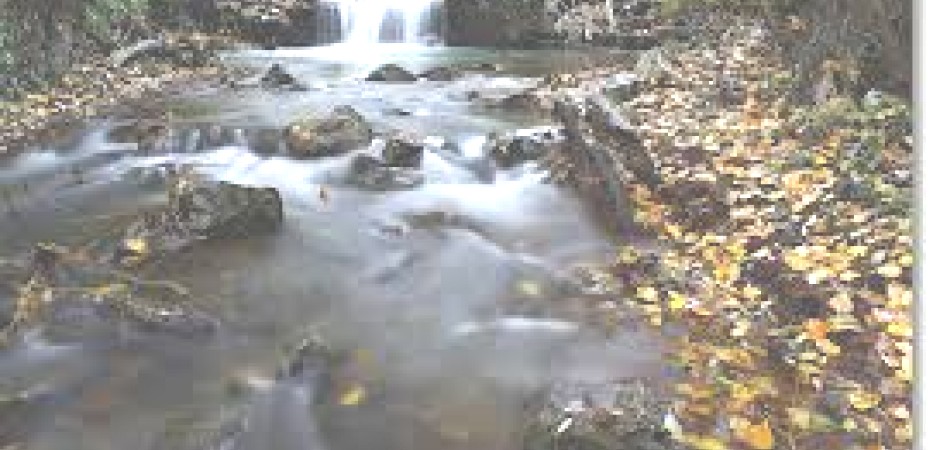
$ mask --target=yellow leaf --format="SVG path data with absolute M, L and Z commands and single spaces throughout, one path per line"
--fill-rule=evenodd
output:
M 136 254 L 146 254 L 148 246 L 146 239 L 137 238 L 132 239 L 128 239 L 124 241 L 124 248 Z
M 734 337 L 742 337 L 746 336 L 751 327 L 751 323 L 745 320 L 741 320 L 736 322 L 734 327 L 731 331 L 731 335 Z
M 687 303 L 687 299 L 683 295 L 673 291 L 668 292 L 669 299 L 668 306 L 670 310 L 675 311 L 679 310 L 684 309 Z
M 805 408 L 788 408 L 787 411 L 790 422 L 800 430 L 820 431 L 830 429 L 836 426 L 835 422 L 823 415 Z
M 685 443 L 696 450 L 725 450 L 728 448 L 725 443 L 713 437 L 700 436 L 694 435 L 687 435 L 684 439 Z
M 831 299 L 828 304 L 834 311 L 840 314 L 846 314 L 851 313 L 854 309 L 853 303 L 851 298 L 847 292 L 841 292 Z
M 879 267 L 878 266 L 877 273 L 887 278 L 898 278 L 902 275 L 902 270 L 900 266 L 893 264 L 887 264 Z
M 904 286 L 896 284 L 892 284 L 888 286 L 887 292 L 889 300 L 890 300 L 888 306 L 895 308 L 907 308 L 913 303 L 913 292 Z
M 731 383 L 731 395 L 733 399 L 744 402 L 748 402 L 754 399 L 758 393 L 757 390 L 746 385 L 738 383 Z
M 911 324 L 906 322 L 893 322 L 888 325 L 886 329 L 887 333 L 893 336 L 903 338 L 912 338 L 913 332 Z
M 910 412 L 906 406 L 901 405 L 893 408 L 891 410 L 892 415 L 896 418 L 902 420 L 906 420 L 911 418 Z
M 899 264 L 904 267 L 911 267 L 913 264 L 913 255 L 909 253 L 906 253 L 900 257 L 898 261 Z
M 849 393 L 848 398 L 851 405 L 857 409 L 863 411 L 871 409 L 878 405 L 881 399 L 880 395 L 876 393 L 859 390 Z
M 637 298 L 650 302 L 656 301 L 658 297 L 656 290 L 652 287 L 647 286 L 637 287 L 636 294 Z
M 907 422 L 902 426 L 895 429 L 895 437 L 901 442 L 909 442 L 913 440 L 914 436 L 913 426 L 911 422 Z
M 833 356 L 839 355 L 841 352 L 841 348 L 830 340 L 828 339 L 824 339 L 817 341 L 817 345 L 823 353 Z
M 748 299 L 753 300 L 759 297 L 762 293 L 760 289 L 750 285 L 748 285 L 742 289 L 742 295 Z
M 365 396 L 365 390 L 362 386 L 357 384 L 352 386 L 343 393 L 339 400 L 339 404 L 342 406 L 354 406 L 360 404 L 364 400 Z
M 852 246 L 848 248 L 848 254 L 856 258 L 864 256 L 868 253 L 868 247 L 864 246 Z
M 716 265 L 713 272 L 714 279 L 723 283 L 733 281 L 739 277 L 740 270 L 737 264 L 723 262 Z
M 637 252 L 633 247 L 626 246 L 622 248 L 619 256 L 620 262 L 627 264 L 633 264 L 638 260 L 639 256 Z

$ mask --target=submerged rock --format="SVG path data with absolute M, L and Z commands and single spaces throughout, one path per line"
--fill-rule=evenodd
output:
M 682 448 L 671 440 L 663 425 L 669 404 L 645 382 L 637 379 L 603 383 L 583 383 L 559 382 L 540 392 L 528 403 L 527 412 L 529 420 L 524 432 L 523 450 L 670 450 Z
M 159 333 L 191 338 L 213 335 L 219 324 L 215 318 L 195 307 L 195 301 L 185 289 L 171 283 L 150 282 L 138 280 L 116 281 L 102 286 L 68 289 L 51 289 L 45 294 L 46 308 L 42 318 L 44 336 L 53 341 L 70 341 L 118 335 L 130 330 L 146 333 Z
M 218 320 L 198 307 L 198 303 L 185 288 L 172 282 L 145 280 L 117 269 L 104 258 L 96 258 L 84 250 L 80 251 L 56 246 L 40 245 L 24 263 L 17 266 L 13 273 L 7 274 L 16 286 L 11 317 L 3 325 L 3 338 L 22 336 L 25 331 L 39 327 L 45 339 L 64 342 L 99 339 L 110 339 L 127 336 L 127 332 L 158 333 L 190 338 L 210 335 L 218 328 Z
M 246 389 L 236 389 L 232 400 L 215 414 L 179 417 L 169 420 L 149 448 L 153 450 L 194 450 L 223 449 L 244 450 L 266 448 L 288 449 L 321 448 L 314 410 L 322 406 L 333 392 L 332 382 L 337 365 L 342 363 L 344 356 L 331 348 L 316 334 L 303 339 L 291 349 L 283 367 L 279 369 L 275 380 L 261 380 L 263 388 L 258 389 L 258 380 L 241 380 Z M 298 395 L 300 389 L 308 395 Z
M 417 77 L 413 74 L 400 66 L 395 64 L 384 64 L 371 72 L 366 79 L 366 81 L 379 82 L 413 82 L 417 80 Z
M 371 142 L 373 135 L 372 129 L 361 114 L 351 107 L 346 105 L 337 107 L 326 118 L 308 118 L 295 121 L 290 124 L 285 131 L 287 148 L 290 155 L 302 158 L 324 156 L 334 156 L 356 148 L 366 146 Z

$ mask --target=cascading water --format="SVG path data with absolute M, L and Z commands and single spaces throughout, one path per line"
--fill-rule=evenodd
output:
M 372 44 L 387 40 L 409 43 L 420 43 L 424 41 L 427 19 L 432 7 L 440 0 L 330 0 L 338 7 L 343 33 L 343 42 L 358 44 Z M 391 26 L 392 33 L 382 33 L 387 26 Z M 393 39 L 382 39 L 389 34 L 393 34 Z

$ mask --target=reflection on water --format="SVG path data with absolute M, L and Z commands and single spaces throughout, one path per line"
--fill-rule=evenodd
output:
M 217 417 L 224 405 L 248 404 L 243 435 L 220 448 L 243 450 L 344 449 L 518 449 L 521 401 L 529 391 L 554 378 L 587 379 L 659 373 L 656 342 L 640 334 L 625 334 L 612 340 L 565 318 L 552 318 L 550 305 L 571 300 L 578 292 L 564 273 L 574 263 L 606 257 L 613 249 L 569 192 L 543 182 L 543 175 L 531 166 L 496 173 L 491 180 L 482 180 L 466 164 L 480 160 L 486 133 L 542 124 L 536 118 L 502 117 L 476 110 L 452 95 L 485 77 L 448 85 L 370 85 L 334 78 L 335 86 L 304 93 L 250 95 L 209 99 L 225 106 L 208 120 L 220 123 L 282 123 L 301 109 L 329 110 L 335 104 L 350 103 L 380 127 L 404 129 L 431 137 L 423 167 L 428 183 L 411 190 L 367 193 L 341 181 L 352 155 L 305 161 L 262 155 L 243 145 L 147 156 L 107 146 L 103 130 L 95 130 L 70 153 L 40 153 L 9 164 L 0 171 L 3 186 L 32 185 L 16 199 L 17 214 L 0 215 L 3 252 L 22 250 L 38 240 L 86 240 L 97 235 L 97 219 L 161 201 L 160 188 L 127 174 L 167 164 L 188 163 L 219 179 L 278 188 L 285 198 L 287 225 L 275 236 L 210 243 L 149 269 L 153 278 L 178 280 L 224 319 L 219 339 L 197 343 L 167 336 L 134 343 L 57 349 L 44 347 L 0 355 L 0 378 L 30 381 L 9 389 L 54 386 L 60 400 L 29 415 L 29 450 L 150 449 L 168 423 L 180 417 Z M 357 406 L 328 405 L 322 413 L 312 414 L 309 389 L 271 380 L 287 345 L 312 325 L 339 347 L 357 349 L 369 356 L 351 365 L 349 377 L 365 385 L 365 397 Z M 494 60 L 493 52 L 383 46 L 381 55 L 355 55 L 359 61 L 349 62 L 348 47 L 250 52 L 232 56 L 253 63 L 286 60 L 309 81 L 331 71 L 357 75 L 378 60 L 405 60 L 414 69 L 443 63 Z M 536 73 L 547 71 L 544 53 L 505 52 L 494 57 L 498 62 Z M 390 118 L 381 113 L 390 106 L 427 109 L 433 114 Z M 250 396 L 232 396 L 232 380 L 249 387 Z M 456 144 L 458 159 L 439 149 L 448 141 Z M 81 183 L 69 178 L 74 165 L 83 165 Z

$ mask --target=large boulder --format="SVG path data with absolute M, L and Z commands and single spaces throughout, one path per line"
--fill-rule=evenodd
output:
M 413 74 L 400 66 L 395 64 L 384 64 L 371 72 L 367 77 L 365 81 L 380 82 L 413 82 L 417 80 L 417 77 Z
M 368 145 L 371 141 L 373 136 L 372 130 L 362 115 L 351 107 L 343 105 L 335 108 L 326 118 L 306 118 L 292 122 L 285 131 L 288 152 L 294 157 L 302 157 L 335 156 L 350 150 Z
M 523 435 L 523 450 L 670 450 L 682 448 L 672 441 L 664 427 L 668 404 L 664 398 L 657 395 L 647 382 L 638 379 L 610 382 L 584 383 L 559 382 L 541 391 L 528 403 L 527 412 L 528 422 Z
M 204 176 L 189 173 L 185 174 L 173 174 L 169 189 L 169 202 L 165 208 L 146 214 L 128 227 L 120 244 L 114 252 L 114 258 L 119 262 L 134 262 L 154 254 L 167 253 L 188 247 L 201 240 L 221 238 L 239 237 L 274 232 L 283 223 L 283 211 L 282 200 L 278 191 L 269 187 L 250 187 L 222 181 L 216 181 Z

